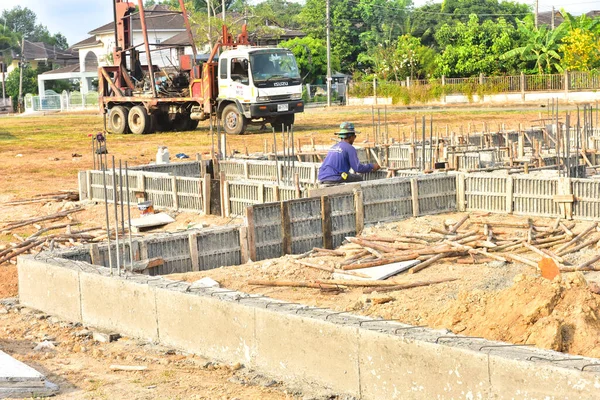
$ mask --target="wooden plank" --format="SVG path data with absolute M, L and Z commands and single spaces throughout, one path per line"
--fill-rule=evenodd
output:
M 199 259 L 198 252 L 197 237 L 197 233 L 190 233 L 188 236 L 189 243 L 190 255 L 192 266 L 192 271 L 199 271 Z
M 244 264 L 248 262 L 249 256 L 248 232 L 248 228 L 242 225 L 239 229 L 240 252 L 241 259 L 241 263 Z
M 331 204 L 329 196 L 321 196 L 321 218 L 322 224 L 323 244 L 324 249 L 333 249 L 332 229 L 331 210 Z
M 282 256 L 287 254 L 291 254 L 292 250 L 291 225 L 290 213 L 289 209 L 291 203 L 283 201 L 285 202 L 280 202 L 281 210 L 281 217 L 282 225 L 281 223 L 283 245 L 282 246 Z
M 247 206 L 246 209 L 247 233 L 247 240 L 248 254 L 250 261 L 255 261 L 257 257 L 256 256 L 256 240 L 255 236 L 256 232 L 256 227 L 254 219 L 254 211 L 253 206 Z
M 363 192 L 360 190 L 355 190 L 354 193 L 355 215 L 356 234 L 357 236 L 361 234 L 364 228 L 364 215 Z
M 90 248 L 90 252 L 91 264 L 97 265 L 101 265 L 99 250 L 98 245 L 98 244 L 93 243 Z
M 465 174 L 461 173 L 457 175 L 458 180 L 457 181 L 457 189 L 456 193 L 457 201 L 457 205 L 458 211 L 462 212 L 466 211 L 466 197 L 465 193 L 466 189 L 466 179 Z
M 560 195 L 554 195 L 553 197 L 553 201 L 559 203 L 573 203 L 575 199 L 574 195 L 570 194 L 562 194 Z
M 325 187 L 322 187 L 313 189 L 309 189 L 308 193 L 308 197 L 320 197 L 326 195 L 333 195 L 338 194 L 351 193 L 356 190 L 361 188 L 359 183 L 351 183 L 349 184 L 343 184 Z
M 418 190 L 418 180 L 415 178 L 411 178 L 410 182 L 411 186 L 411 197 L 412 201 L 413 215 L 414 217 L 418 217 L 419 213 Z

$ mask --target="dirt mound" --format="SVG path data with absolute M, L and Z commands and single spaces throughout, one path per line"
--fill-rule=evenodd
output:
M 583 275 L 579 273 L 560 275 L 552 281 L 540 277 L 517 275 L 511 287 L 498 292 L 487 292 L 476 290 L 469 292 L 460 292 L 456 300 L 428 320 L 428 326 L 439 328 L 447 328 L 456 333 L 521 344 L 529 344 L 566 353 L 600 357 L 599 339 L 600 335 L 600 323 L 597 312 L 600 304 L 600 297 L 590 291 Z

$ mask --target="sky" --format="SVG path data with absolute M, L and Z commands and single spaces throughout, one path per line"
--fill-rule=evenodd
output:
M 112 17 L 112 0 L 0 0 L 0 11 L 4 9 L 10 9 L 18 5 L 29 8 L 35 12 L 38 18 L 38 22 L 47 26 L 51 34 L 60 33 L 66 36 L 69 46 L 89 37 L 88 32 L 111 21 Z M 564 8 L 572 14 L 577 15 L 593 9 L 600 9 L 600 2 L 596 0 L 539 0 L 539 11 L 550 11 L 553 5 L 556 9 Z M 426 0 L 412 0 L 416 7 L 425 4 Z M 521 0 L 520 3 L 533 4 L 533 0 Z

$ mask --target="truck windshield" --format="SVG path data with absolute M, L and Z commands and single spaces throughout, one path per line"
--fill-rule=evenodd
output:
M 299 79 L 300 77 L 297 64 L 294 55 L 288 51 L 275 51 L 273 52 L 263 52 L 255 53 L 250 55 L 251 69 L 254 82 L 266 82 L 274 80 Z

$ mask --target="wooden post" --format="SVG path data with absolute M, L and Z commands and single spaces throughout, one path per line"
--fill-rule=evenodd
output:
M 221 208 L 221 216 L 225 217 L 226 215 L 225 203 L 230 199 L 225 198 L 225 187 L 227 184 L 224 171 L 219 174 L 220 180 L 220 188 Z
M 280 190 L 279 186 L 275 186 L 274 189 L 274 200 L 276 201 L 280 201 Z
M 199 259 L 198 250 L 197 237 L 197 233 L 190 233 L 188 236 L 190 256 L 191 260 L 192 267 L 192 271 L 199 271 Z
M 248 228 L 242 225 L 239 229 L 240 251 L 240 256 L 242 265 L 243 264 L 247 263 L 249 258 L 249 254 L 248 233 Z
M 294 184 L 296 197 L 297 199 L 301 198 L 301 190 L 300 186 L 299 175 L 298 173 L 294 173 Z
M 511 214 L 513 211 L 513 196 L 514 188 L 513 190 L 514 182 L 514 178 L 511 176 L 507 176 L 506 181 L 506 213 Z
M 201 153 L 200 155 L 198 152 L 198 160 L 200 164 L 200 175 L 201 177 L 206 175 L 207 171 L 206 170 L 206 164 L 202 159 Z
M 363 192 L 360 190 L 354 190 L 354 194 L 355 216 L 356 234 L 357 236 L 361 234 L 364 228 L 364 213 Z
M 466 209 L 466 196 L 465 192 L 466 188 L 466 178 L 465 174 L 461 173 L 457 175 L 457 205 L 458 211 L 464 212 Z
M 205 215 L 209 215 L 210 213 L 211 191 L 211 177 L 209 174 L 205 174 L 202 183 L 202 187 L 203 211 Z
M 263 204 L 265 202 L 264 197 L 264 185 L 263 183 L 259 183 L 258 186 L 258 199 L 257 199 L 259 204 Z
M 100 258 L 98 244 L 94 243 L 93 243 L 90 248 L 90 252 L 91 264 L 97 265 L 101 265 L 100 262 Z
M 411 191 L 413 214 L 414 217 L 418 217 L 419 213 L 418 189 L 418 182 L 416 178 L 411 178 L 410 182 L 411 186 Z
M 331 208 L 331 204 L 329 196 L 321 196 L 321 216 L 322 222 L 323 244 L 324 249 L 333 249 L 332 229 Z
M 290 201 L 280 201 L 281 209 L 281 217 L 282 225 L 281 223 L 282 235 L 282 256 L 288 254 L 292 254 L 292 248 L 291 225 L 290 214 L 289 210 L 290 206 Z
M 249 261 L 257 261 L 256 249 L 255 234 L 255 230 L 256 228 L 254 218 L 254 211 L 253 206 L 246 207 L 247 235 L 247 242 Z
M 87 195 L 87 199 L 92 200 L 93 200 L 92 193 L 92 182 L 91 171 L 87 170 L 89 171 L 86 171 L 86 179 Z
M 243 165 L 244 173 L 244 177 L 245 179 L 249 179 L 249 171 L 248 162 L 246 161 L 244 161 Z
M 172 176 L 171 178 L 172 190 L 173 201 L 174 205 L 174 209 L 177 210 L 179 209 L 178 199 L 177 190 L 177 180 L 176 182 L 177 177 L 176 176 Z

